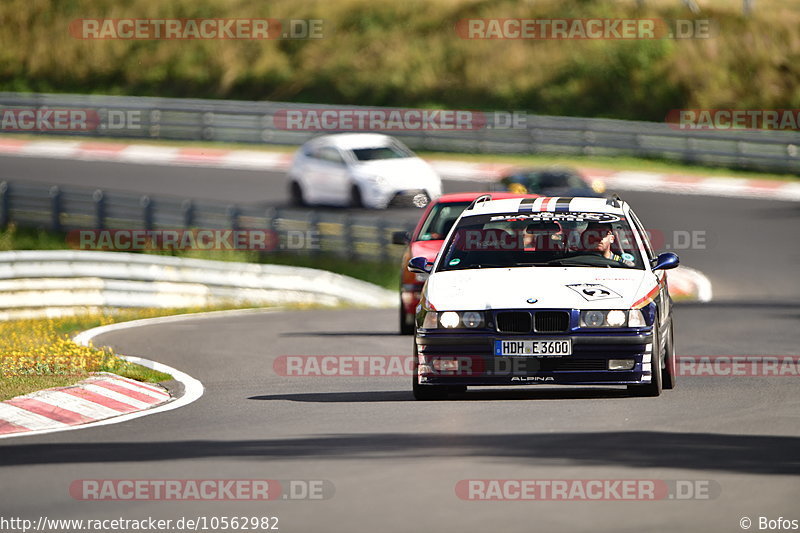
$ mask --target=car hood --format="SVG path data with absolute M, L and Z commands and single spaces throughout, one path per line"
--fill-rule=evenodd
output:
M 359 162 L 354 166 L 358 173 L 365 176 L 374 175 L 381 176 L 391 183 L 405 188 L 422 187 L 428 187 L 433 183 L 440 184 L 440 177 L 428 163 L 418 158 L 403 158 L 401 159 L 387 159 Z
M 426 299 L 436 310 L 472 310 L 521 308 L 526 309 L 548 308 L 587 309 L 631 308 L 658 285 L 656 277 L 651 271 L 615 268 L 556 267 L 516 267 L 512 268 L 492 268 L 437 272 L 428 279 L 425 289 Z M 527 299 L 534 299 L 534 303 L 528 303 Z

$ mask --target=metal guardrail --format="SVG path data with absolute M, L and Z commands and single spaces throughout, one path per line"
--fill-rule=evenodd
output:
M 216 261 L 130 253 L 60 250 L 0 252 L 0 320 L 50 314 L 63 314 L 77 308 L 130 307 L 181 307 L 206 306 L 229 302 L 256 304 L 310 303 L 334 305 L 344 303 L 374 307 L 389 307 L 397 304 L 397 293 L 369 283 L 333 273 L 309 268 Z
M 330 254 L 347 257 L 387 261 L 399 259 L 403 251 L 402 247 L 391 245 L 393 231 L 409 231 L 414 228 L 392 226 L 385 218 L 378 216 L 272 207 L 266 208 L 220 203 L 194 201 L 171 197 L 158 197 L 128 193 L 4 181 L 0 185 L 0 230 L 13 223 L 21 227 L 39 227 L 61 232 L 84 229 L 97 230 L 109 229 L 152 230 L 177 229 L 270 230 L 276 237 L 273 249 L 259 252 L 265 254 L 280 252 L 303 254 Z
M 507 128 L 497 122 L 498 115 L 487 113 L 487 126 L 471 130 L 435 130 L 390 132 L 415 149 L 461 152 L 562 154 L 573 155 L 625 155 L 649 158 L 665 158 L 691 163 L 779 172 L 800 173 L 800 132 L 774 131 L 721 131 L 677 130 L 664 123 L 602 119 L 525 115 L 521 128 Z M 145 139 L 193 140 L 298 145 L 315 136 L 316 132 L 286 130 L 276 126 L 276 113 L 283 110 L 368 109 L 355 106 L 334 106 L 290 103 L 57 94 L 0 93 L 0 108 L 87 109 L 96 111 L 104 126 L 90 132 L 73 132 L 73 136 Z M 110 112 L 136 111 L 139 122 L 136 127 L 109 128 L 106 121 Z

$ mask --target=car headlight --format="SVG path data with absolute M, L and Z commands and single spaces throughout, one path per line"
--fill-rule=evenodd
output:
M 581 313 L 581 325 L 588 327 L 602 327 L 605 322 L 605 312 L 601 311 L 585 311 Z
M 371 183 L 378 185 L 382 185 L 386 183 L 387 181 L 385 177 L 384 176 L 376 175 L 367 175 L 365 179 Z
M 605 192 L 606 190 L 606 186 L 604 182 L 602 180 L 598 179 L 594 179 L 591 183 L 591 187 L 596 193 L 601 194 Z
M 436 329 L 438 328 L 451 329 L 461 328 L 474 329 L 483 327 L 485 323 L 484 313 L 472 311 L 459 312 L 453 311 L 448 311 L 444 312 L 428 312 L 423 321 L 423 329 Z
M 606 315 L 606 323 L 611 327 L 619 327 L 624 325 L 626 321 L 627 317 L 625 312 L 620 310 L 610 310 Z
M 425 329 L 436 329 L 438 326 L 438 313 L 434 311 L 428 311 L 425 315 L 422 326 Z
M 439 318 L 439 321 L 442 327 L 450 329 L 458 327 L 460 323 L 460 318 L 457 312 L 448 311 L 450 312 L 443 312 Z
M 640 309 L 637 309 L 628 311 L 628 327 L 643 327 L 647 325 L 645 319 L 644 315 Z
M 640 310 L 591 310 L 587 311 L 582 311 L 580 323 L 581 327 L 595 328 L 610 327 L 641 327 L 646 325 L 643 314 Z
M 476 312 L 464 312 L 461 317 L 461 321 L 465 327 L 470 328 L 478 328 L 483 326 L 483 314 Z

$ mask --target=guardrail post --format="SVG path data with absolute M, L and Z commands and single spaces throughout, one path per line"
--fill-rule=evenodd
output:
M 189 229 L 193 225 L 194 221 L 194 205 L 192 201 L 187 199 L 182 202 L 181 207 L 182 211 L 183 225 L 185 229 Z
M 260 262 L 266 262 L 262 260 L 269 253 L 283 250 L 277 222 L 278 216 L 278 209 L 274 207 L 267 207 L 264 213 L 265 217 L 264 229 L 269 233 L 267 241 L 275 247 L 259 252 Z
M 596 138 L 595 134 L 593 131 L 586 129 L 581 132 L 583 141 L 582 151 L 583 155 L 589 156 L 594 155 L 595 150 Z
M 239 217 L 240 213 L 239 208 L 235 205 L 231 205 L 226 208 L 226 213 L 229 219 L 230 225 L 231 230 L 236 231 L 240 230 Z
M 92 200 L 94 204 L 95 220 L 95 227 L 99 230 L 105 228 L 105 212 L 106 202 L 104 192 L 100 189 L 96 189 L 92 194 Z
M 539 129 L 535 127 L 530 126 L 530 115 L 526 115 L 526 124 L 528 124 L 527 129 L 527 134 L 529 137 L 529 145 L 528 152 L 531 154 L 537 153 L 538 149 L 538 145 L 541 139 L 541 134 Z
M 310 213 L 308 221 L 310 240 L 318 242 L 318 246 L 312 247 L 310 251 L 314 255 L 320 254 L 324 245 L 323 240 L 323 236 L 320 232 L 319 225 L 319 215 L 314 209 Z
M 277 225 L 278 214 L 278 209 L 274 207 L 268 207 L 265 211 L 265 228 L 273 231 L 277 231 Z
M 161 127 L 160 123 L 161 119 L 161 111 L 158 109 L 151 109 L 149 113 L 149 128 L 148 132 L 150 137 L 155 138 L 160 138 L 160 131 Z
M 62 208 L 61 203 L 61 192 L 58 186 L 54 186 L 49 189 L 49 193 L 51 209 L 51 218 L 50 229 L 53 231 L 61 231 L 61 224 L 60 217 Z
M 0 183 L 0 229 L 5 229 L 8 225 L 10 221 L 10 189 L 8 184 L 5 180 Z
M 140 204 L 142 208 L 142 220 L 144 229 L 149 231 L 153 229 L 153 211 L 154 207 L 152 202 L 149 196 L 146 195 L 141 197 Z
M 279 212 L 277 208 L 273 207 L 268 207 L 265 211 L 265 229 L 271 233 L 275 248 L 271 251 L 278 251 L 282 249 L 281 244 L 281 236 L 278 229 L 278 224 Z
M 348 256 L 353 258 L 357 258 L 357 249 L 355 242 L 353 228 L 353 218 L 349 213 L 345 215 L 342 229 L 343 233 L 344 247 L 342 251 Z
M 382 217 L 377 220 L 377 239 L 379 248 L 380 260 L 385 262 L 389 260 L 389 242 L 386 237 L 387 229 L 386 219 Z

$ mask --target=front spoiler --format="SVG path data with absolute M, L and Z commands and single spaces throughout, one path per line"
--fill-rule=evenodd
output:
M 534 335 L 528 337 L 571 339 L 573 348 L 572 355 L 559 357 L 497 356 L 492 354 L 495 341 L 512 338 L 508 336 L 493 334 L 432 334 L 418 331 L 416 338 L 418 350 L 418 376 L 420 385 L 514 386 L 525 385 L 629 385 L 650 383 L 652 359 L 652 336 L 650 328 L 638 331 L 607 335 L 582 334 Z M 608 370 L 608 359 L 633 359 L 635 363 L 631 370 Z M 458 369 L 441 370 L 433 367 L 437 359 L 458 359 Z

